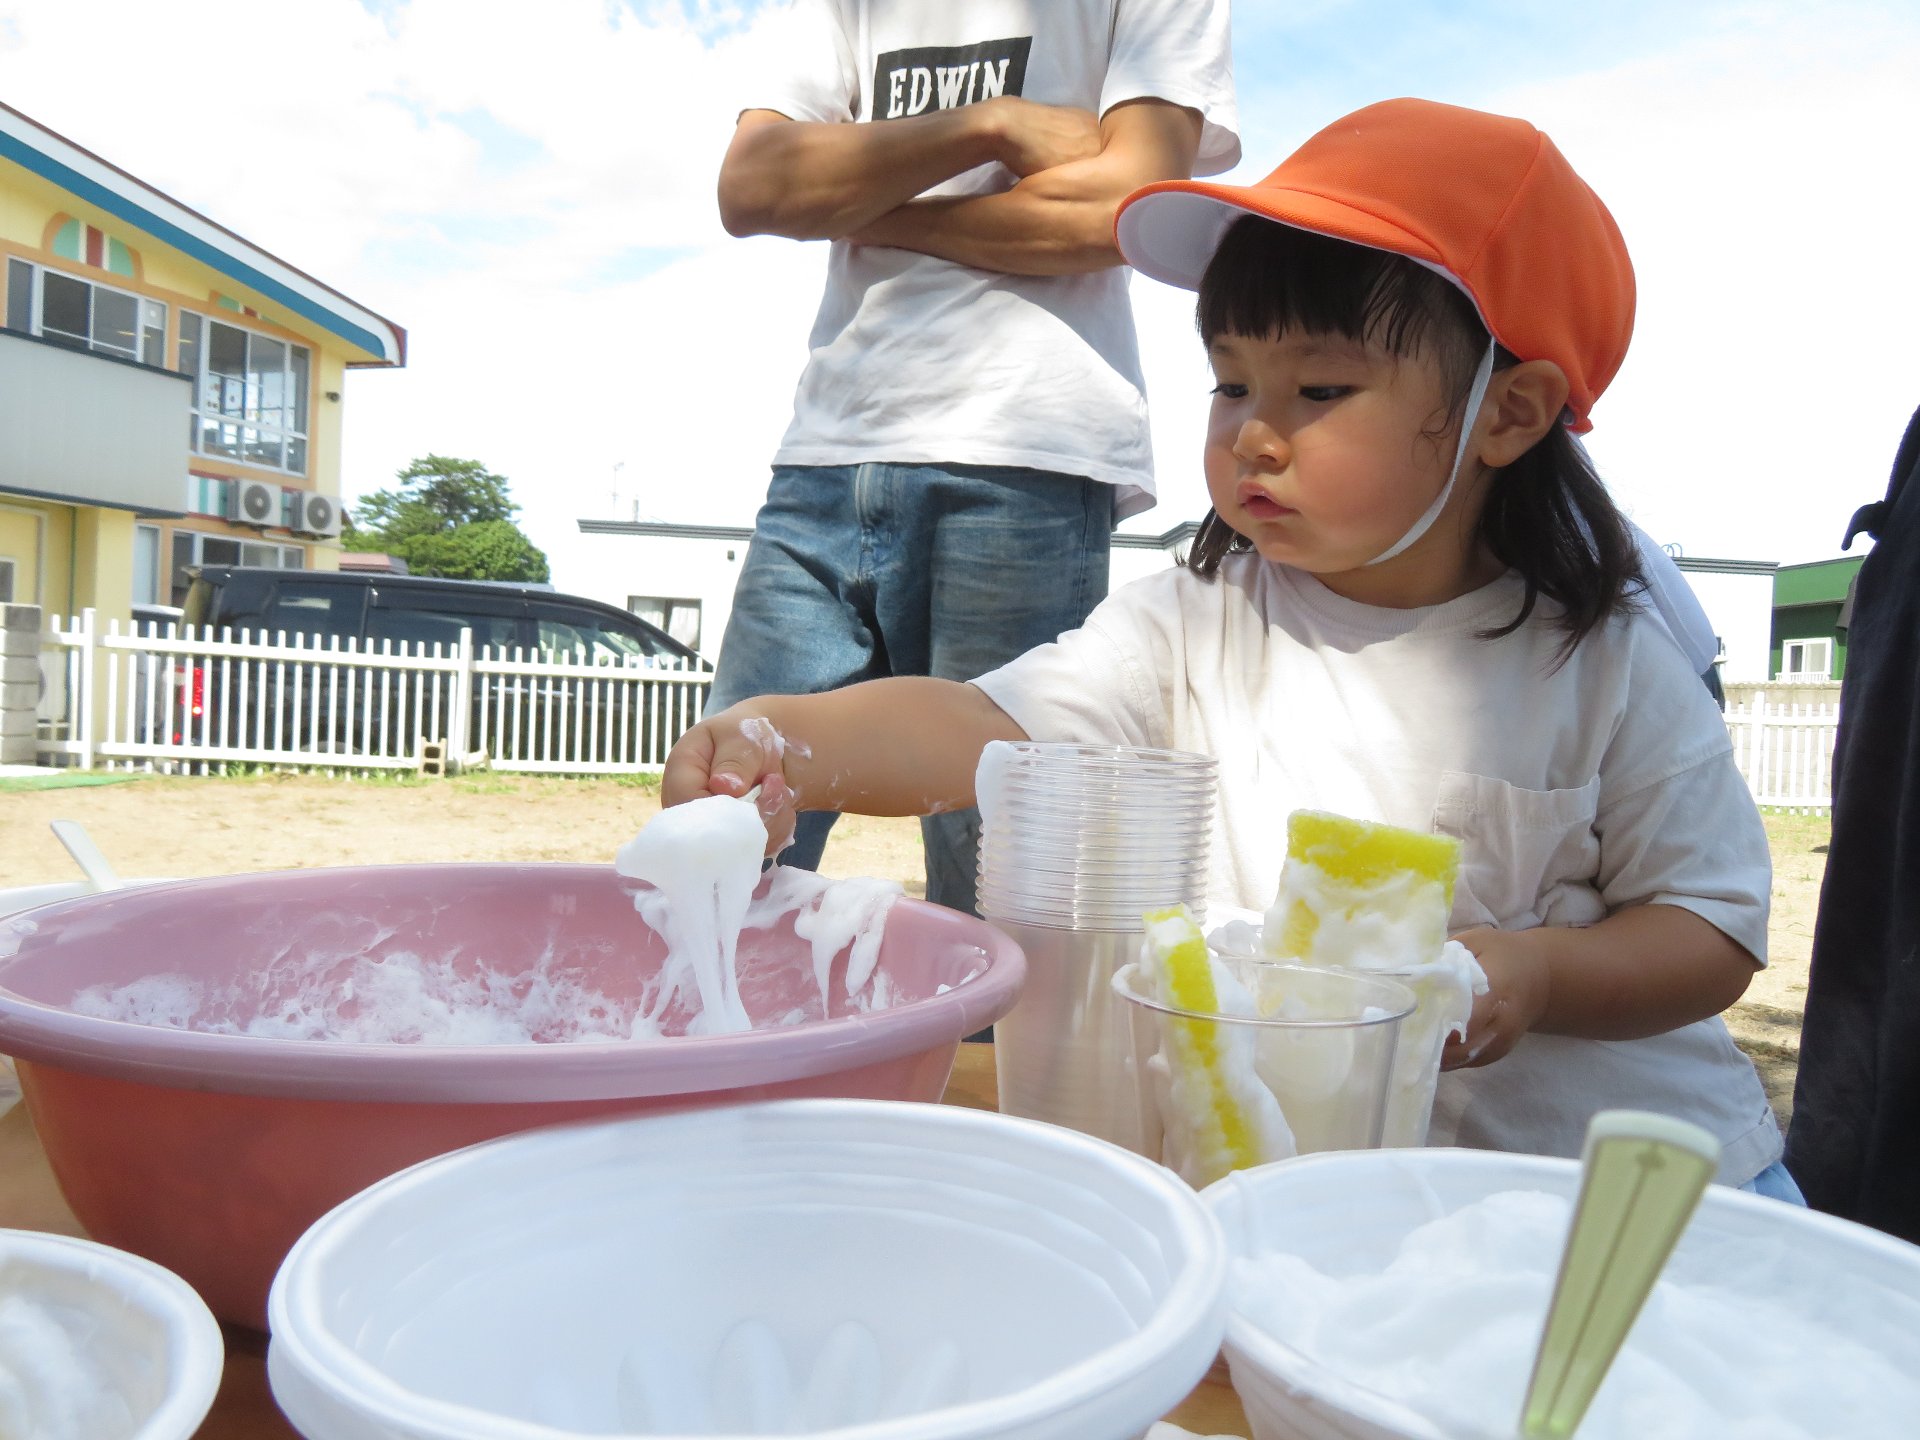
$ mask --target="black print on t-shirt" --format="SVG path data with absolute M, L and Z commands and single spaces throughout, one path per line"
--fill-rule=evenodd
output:
M 876 120 L 909 117 L 933 110 L 948 110 L 1000 95 L 1023 95 L 1024 76 L 1033 37 L 1014 37 L 961 46 L 909 48 L 880 54 L 875 63 L 872 116 Z

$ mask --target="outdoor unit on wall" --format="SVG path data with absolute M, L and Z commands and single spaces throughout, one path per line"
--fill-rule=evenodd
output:
M 294 491 L 290 493 L 293 516 L 292 528 L 300 532 L 317 536 L 328 537 L 339 535 L 342 527 L 342 514 L 337 497 L 309 491 Z
M 225 519 L 259 527 L 277 526 L 283 523 L 281 486 L 267 482 L 235 480 L 228 482 Z

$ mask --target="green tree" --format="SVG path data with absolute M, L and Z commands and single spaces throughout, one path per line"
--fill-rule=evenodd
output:
M 544 581 L 550 576 L 547 558 L 519 529 L 514 519 L 520 508 L 509 498 L 507 479 L 488 470 L 482 462 L 432 454 L 416 459 L 396 475 L 397 487 L 373 492 L 356 503 L 343 529 L 342 545 L 352 551 L 389 553 L 405 560 L 413 573 L 461 578 Z
M 400 542 L 399 552 L 414 573 L 462 579 L 544 582 L 550 578 L 547 557 L 509 520 L 489 520 L 462 525 L 446 532 L 413 536 Z

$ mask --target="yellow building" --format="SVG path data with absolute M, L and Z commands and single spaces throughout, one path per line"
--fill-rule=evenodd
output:
M 179 604 L 186 566 L 205 562 L 335 569 L 340 525 L 340 448 L 346 370 L 404 365 L 406 336 L 399 327 L 8 107 L 0 104 L 0 268 L 5 282 L 0 327 L 0 603 L 34 604 L 66 616 L 94 606 L 103 618 L 126 617 L 135 604 Z

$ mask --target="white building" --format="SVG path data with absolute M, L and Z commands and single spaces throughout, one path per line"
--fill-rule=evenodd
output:
M 583 548 L 585 559 L 567 576 L 567 589 L 632 610 L 715 660 L 752 533 L 751 527 L 583 519 L 578 522 L 582 534 L 602 538 Z M 1766 681 L 1770 657 L 1774 562 L 1680 557 L 1676 559 L 1721 639 L 1723 682 Z M 1157 534 L 1121 532 L 1112 537 L 1111 584 L 1114 589 L 1176 563 L 1198 531 L 1198 522 L 1185 521 Z
M 1675 560 L 1707 614 L 1720 641 L 1722 684 L 1763 682 L 1769 679 L 1774 578 L 1778 562 L 1697 558 L 1682 555 Z
M 733 592 L 752 536 L 751 527 L 583 519 L 578 522 L 581 534 L 605 538 L 583 547 L 581 561 L 569 567 L 565 589 L 625 608 L 660 626 L 715 659 L 731 608 Z M 1110 583 L 1115 587 L 1170 565 L 1198 528 L 1187 521 L 1159 535 L 1115 534 Z

